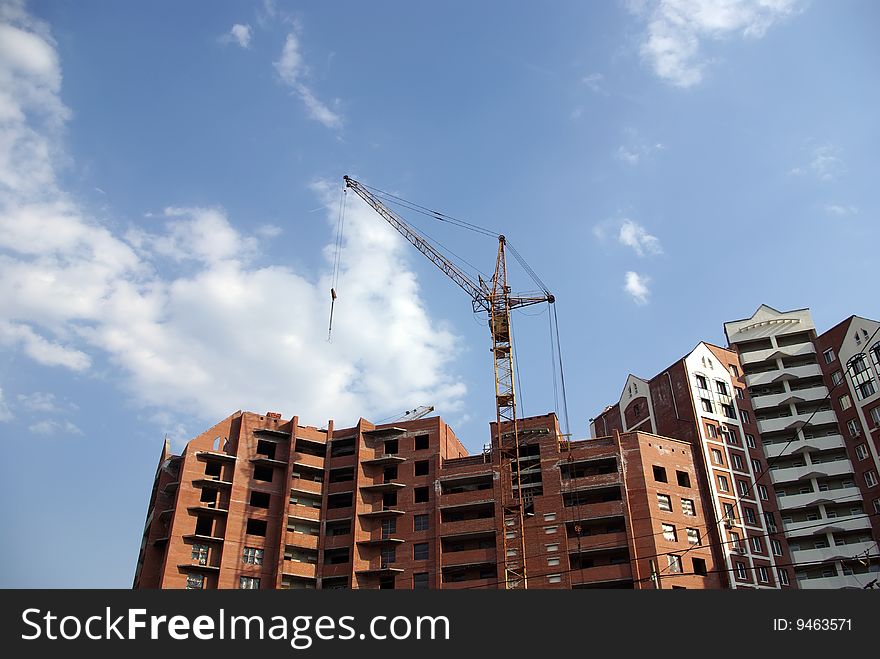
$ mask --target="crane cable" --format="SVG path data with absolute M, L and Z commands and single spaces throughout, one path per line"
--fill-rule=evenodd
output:
M 331 303 L 327 341 L 331 343 L 333 317 L 335 302 L 337 298 L 337 290 L 339 278 L 341 257 L 342 244 L 344 231 L 345 216 L 347 197 L 347 187 L 343 186 L 340 198 L 340 209 L 337 224 L 337 233 L 335 243 L 335 251 L 332 275 L 331 276 Z

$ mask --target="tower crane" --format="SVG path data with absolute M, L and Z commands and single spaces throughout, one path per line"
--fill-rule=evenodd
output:
M 541 294 L 527 295 L 513 295 L 507 280 L 506 250 L 508 246 L 504 235 L 499 235 L 494 273 L 489 282 L 480 277 L 475 281 L 433 246 L 428 240 L 396 213 L 385 205 L 368 187 L 345 175 L 343 183 L 369 205 L 410 243 L 469 295 L 474 311 L 487 312 L 491 338 L 494 369 L 496 412 L 496 455 L 502 474 L 501 494 L 504 523 L 502 532 L 505 575 L 504 582 L 508 589 L 528 588 L 525 548 L 524 521 L 528 511 L 529 502 L 524 500 L 520 477 L 520 434 L 518 430 L 510 319 L 512 310 L 542 303 L 554 304 L 556 298 L 544 288 Z

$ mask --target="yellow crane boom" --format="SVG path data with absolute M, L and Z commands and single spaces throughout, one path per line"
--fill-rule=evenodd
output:
M 494 366 L 496 410 L 496 454 L 505 477 L 501 485 L 503 518 L 502 534 L 505 571 L 504 580 L 507 588 L 528 588 L 525 551 L 524 520 L 528 503 L 523 500 L 520 476 L 520 442 L 517 423 L 510 315 L 511 310 L 545 302 L 552 304 L 555 300 L 553 294 L 531 295 L 512 295 L 507 282 L 506 240 L 504 235 L 499 235 L 495 269 L 490 283 L 480 278 L 475 282 L 456 265 L 431 245 L 427 239 L 395 212 L 389 208 L 365 186 L 346 175 L 343 183 L 368 204 L 409 242 L 468 294 L 471 299 L 474 311 L 482 310 L 488 313 Z M 514 546 L 518 549 L 515 553 L 507 551 Z M 515 537 L 507 538 L 512 530 Z M 505 427 L 511 429 L 503 433 Z

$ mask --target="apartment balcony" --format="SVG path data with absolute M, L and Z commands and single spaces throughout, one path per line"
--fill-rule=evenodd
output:
M 403 489 L 406 487 L 404 483 L 392 481 L 390 482 L 379 483 L 360 485 L 361 492 L 379 492 L 381 493 L 398 491 Z
M 827 388 L 823 385 L 816 386 L 800 389 L 796 389 L 790 392 L 792 396 L 801 397 L 804 401 L 809 402 L 820 401 L 826 398 L 828 394 Z
M 221 480 L 220 477 L 214 477 L 206 476 L 193 480 L 192 482 L 195 487 L 205 488 L 228 489 L 232 487 L 232 482 L 230 481 Z
M 392 517 L 404 515 L 405 511 L 392 507 L 380 507 L 376 509 L 364 511 L 358 513 L 359 516 L 369 518 L 373 518 Z
M 483 518 L 445 522 L 442 523 L 442 533 L 443 537 L 458 535 L 464 535 L 478 532 L 495 531 L 495 517 Z
M 814 520 L 808 520 L 783 524 L 786 536 L 813 535 L 821 535 L 831 532 L 840 532 L 866 530 L 871 528 L 871 518 L 861 515 L 856 516 L 829 518 Z
M 740 361 L 743 365 L 761 362 L 782 357 L 797 357 L 815 353 L 815 349 L 812 343 L 803 343 L 795 345 L 745 352 L 740 354 Z
M 819 549 L 801 550 L 794 553 L 794 561 L 800 563 L 804 563 L 832 561 L 844 559 L 851 559 L 865 553 L 873 554 L 876 547 L 873 541 L 861 542 L 843 545 L 837 545 Z
M 405 540 L 399 537 L 383 536 L 381 534 L 377 534 L 357 540 L 357 545 L 368 546 L 387 546 L 403 544 Z
M 746 384 L 750 387 L 767 385 L 787 380 L 793 380 L 802 378 L 822 376 L 822 372 L 818 364 L 809 364 L 802 366 L 786 368 L 782 370 L 774 370 L 751 374 L 746 376 Z
M 370 459 L 362 460 L 361 463 L 366 466 L 389 466 L 399 464 L 405 462 L 406 459 L 397 455 L 382 455 Z
M 768 459 L 774 459 L 781 456 L 786 456 L 813 451 L 823 451 L 837 449 L 843 449 L 846 445 L 842 436 L 838 434 L 831 435 L 803 440 L 799 439 L 791 442 L 779 442 L 772 444 L 764 444 L 765 453 Z
M 440 508 L 444 508 L 465 505 L 484 503 L 494 503 L 494 497 L 493 488 L 482 490 L 478 490 L 459 492 L 448 494 L 441 494 L 439 501 Z
M 831 476 L 838 476 L 849 475 L 853 473 L 852 465 L 848 459 L 844 459 L 830 462 L 806 465 L 797 467 L 779 468 L 775 469 L 771 467 L 771 478 L 774 484 L 799 481 L 804 479 Z
M 791 392 L 785 391 L 780 393 L 756 396 L 752 396 L 752 402 L 756 414 L 760 414 L 765 410 L 769 408 L 773 408 L 792 403 L 797 404 L 807 402 L 808 399 L 800 394 L 800 392 Z
M 619 472 L 613 472 L 606 474 L 597 474 L 571 478 L 563 478 L 562 483 L 562 490 L 565 491 L 568 489 L 577 489 L 586 485 L 593 487 L 618 484 L 622 481 Z
M 320 496 L 322 493 L 323 483 L 321 482 L 306 479 L 296 478 L 291 478 L 291 485 L 290 489 L 299 492 L 310 494 L 314 494 Z
M 777 499 L 780 510 L 790 510 L 808 507 L 826 503 L 834 503 L 837 501 L 847 501 L 858 502 L 861 493 L 857 487 L 846 487 L 832 490 L 820 491 L 794 495 L 778 496 Z
M 203 461 L 219 461 L 229 463 L 233 463 L 237 460 L 237 456 L 214 451 L 202 451 L 197 451 L 196 454 L 197 459 Z
M 628 548 L 628 538 L 626 532 L 618 532 L 593 535 L 578 536 L 569 536 L 568 541 L 568 552 L 572 554 L 623 548 Z
M 282 569 L 282 574 L 285 576 L 292 576 L 316 579 L 317 571 L 317 565 L 314 563 L 301 562 L 285 558 Z
M 397 567 L 393 564 L 382 563 L 380 560 L 373 560 L 360 568 L 355 570 L 355 574 L 370 575 L 380 575 L 380 576 L 397 574 L 404 572 L 403 568 Z
M 871 581 L 865 578 L 868 575 L 844 575 L 842 576 L 837 576 L 817 578 L 799 579 L 798 584 L 799 588 L 804 590 L 811 589 L 821 589 L 821 590 L 850 588 L 851 589 L 864 589 L 864 581 Z
M 180 484 L 180 480 L 177 480 L 166 483 L 162 489 L 162 493 L 170 496 L 177 490 Z
M 289 504 L 288 507 L 287 513 L 289 517 L 313 521 L 319 521 L 321 517 L 321 509 L 297 504 Z
M 338 535 L 329 535 L 325 536 L 324 545 L 324 550 L 337 548 L 350 547 L 352 544 L 352 535 L 350 534 Z
M 287 531 L 285 538 L 285 544 L 293 547 L 317 550 L 319 545 L 319 536 L 310 534 Z
M 589 503 L 567 507 L 564 510 L 563 516 L 567 519 L 576 517 L 583 520 L 600 518 L 624 516 L 624 505 L 622 501 L 609 501 L 611 502 Z
M 200 505 L 189 506 L 187 509 L 191 514 L 205 514 L 217 517 L 220 516 L 225 516 L 229 513 L 228 509 L 218 507 L 217 505 L 209 505 L 203 501 Z
M 794 431 L 804 426 L 808 423 L 812 425 L 821 425 L 825 424 L 836 423 L 837 419 L 833 410 L 825 410 L 823 411 L 797 414 L 772 418 L 760 419 L 757 421 L 760 432 L 764 433 L 784 431 Z
M 633 577 L 630 564 L 628 562 L 619 564 L 598 566 L 589 568 L 574 569 L 570 570 L 570 575 L 572 585 L 581 584 L 586 584 L 594 582 L 606 582 L 627 580 L 631 580 Z
M 180 570 L 191 572 L 196 572 L 213 574 L 217 574 L 220 570 L 220 566 L 216 565 L 193 563 L 182 563 L 177 566 Z
M 189 540 L 195 543 L 213 543 L 215 544 L 224 542 L 224 538 L 219 536 L 211 536 L 199 534 L 187 534 L 182 536 L 184 540 Z
M 321 470 L 323 470 L 325 465 L 325 457 L 304 453 L 294 452 L 290 461 L 295 465 L 300 465 L 310 467 Z
M 488 548 L 479 548 L 462 551 L 448 552 L 443 552 L 441 562 L 443 567 L 459 566 L 483 564 L 496 562 L 496 551 L 494 547 Z
M 256 456 L 249 461 L 255 465 L 276 468 L 286 468 L 289 464 L 285 461 L 279 460 L 265 456 Z

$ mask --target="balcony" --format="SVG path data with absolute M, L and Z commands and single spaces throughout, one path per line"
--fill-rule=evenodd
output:
M 853 472 L 852 466 L 848 459 L 844 459 L 831 462 L 827 462 L 794 467 L 771 469 L 771 478 L 774 483 L 779 483 L 792 482 L 810 478 L 829 476 L 840 476 L 852 474 Z
M 162 489 L 162 494 L 170 495 L 178 489 L 180 482 L 178 480 L 167 483 Z
M 443 552 L 441 559 L 442 567 L 472 565 L 490 563 L 496 563 L 496 551 L 494 547 L 488 548 L 480 548 L 461 551 L 449 552 Z
M 773 347 L 765 349 L 740 353 L 740 360 L 743 365 L 774 359 L 781 357 L 797 357 L 815 353 L 815 349 L 812 343 L 802 343 L 794 345 L 779 347 Z
M 579 486 L 588 485 L 591 487 L 598 487 L 608 485 L 614 485 L 621 482 L 621 478 L 619 473 L 615 471 L 614 473 L 586 475 L 579 477 L 567 478 L 563 478 L 562 483 L 562 489 L 565 491 L 570 488 L 576 488 Z
M 369 563 L 360 569 L 355 570 L 355 574 L 372 575 L 390 575 L 404 572 L 403 568 L 395 567 L 394 564 L 389 564 L 383 563 L 379 560 L 369 561 Z
M 818 364 L 808 364 L 808 365 L 786 368 L 782 370 L 774 370 L 751 374 L 746 376 L 746 382 L 749 387 L 761 386 L 783 381 L 811 377 L 821 376 L 822 372 Z
M 478 504 L 483 503 L 494 503 L 494 497 L 493 488 L 483 490 L 476 490 L 452 493 L 450 494 L 441 494 L 439 508 L 446 508 Z
M 565 515 L 567 519 L 571 516 L 584 520 L 591 519 L 623 516 L 624 512 L 624 505 L 622 501 L 609 501 L 611 502 L 589 503 L 567 507 Z
M 215 505 L 209 505 L 205 502 L 203 502 L 199 505 L 190 506 L 186 509 L 192 514 L 199 514 L 199 513 L 216 516 L 224 516 L 228 514 L 228 509 L 220 508 Z
M 325 457 L 313 455 L 306 453 L 294 452 L 290 461 L 295 465 L 300 465 L 317 469 L 324 470 Z
M 222 543 L 224 540 L 224 538 L 219 536 L 210 536 L 199 534 L 187 534 L 182 536 L 184 540 L 189 540 L 195 543 Z
M 569 553 L 584 553 L 601 550 L 606 550 L 624 548 L 628 548 L 628 538 L 626 532 L 616 532 L 593 535 L 584 535 L 579 538 L 576 536 L 569 536 L 568 541 L 568 549 Z
M 830 490 L 813 492 L 802 494 L 779 496 L 777 498 L 780 510 L 789 510 L 814 506 L 819 504 L 828 503 L 835 503 L 835 501 L 847 500 L 857 502 L 860 497 L 860 492 L 858 488 L 854 487 L 849 487 Z
M 405 484 L 403 483 L 391 481 L 391 482 L 378 483 L 362 485 L 360 487 L 361 491 L 366 492 L 391 492 L 401 490 L 405 488 Z
M 289 517 L 313 521 L 319 521 L 321 516 L 321 509 L 296 504 L 289 504 L 288 507 L 287 513 Z
M 259 466 L 265 466 L 275 468 L 286 468 L 289 464 L 285 461 L 279 460 L 265 456 L 256 456 L 249 461 L 252 463 Z
M 768 459 L 772 459 L 782 456 L 786 456 L 813 451 L 822 451 L 836 449 L 842 449 L 846 446 L 843 438 L 839 433 L 822 437 L 801 440 L 801 438 L 791 442 L 778 442 L 771 444 L 764 444 L 765 455 Z
M 308 578 L 315 578 L 317 573 L 317 565 L 313 563 L 309 563 L 292 560 L 285 558 L 282 569 L 282 574 L 285 576 L 292 576 Z
M 797 429 L 803 427 L 808 423 L 812 425 L 820 425 L 836 423 L 837 419 L 833 410 L 825 410 L 814 413 L 803 413 L 787 416 L 783 416 L 758 420 L 758 425 L 760 432 L 765 433 L 789 430 L 793 433 Z
M 213 565 L 193 563 L 182 563 L 177 566 L 180 570 L 187 571 L 191 571 L 207 573 L 219 573 L 220 569 L 220 565 Z
M 291 490 L 303 493 L 314 494 L 320 496 L 322 494 L 323 482 L 299 478 L 291 478 Z
M 406 459 L 397 455 L 384 455 L 365 460 L 362 460 L 362 464 L 366 466 L 388 466 L 398 464 L 406 461 Z
M 228 489 L 232 487 L 232 482 L 230 481 L 221 480 L 220 477 L 213 477 L 205 476 L 192 481 L 195 487 L 223 489 Z
M 384 536 L 377 534 L 357 540 L 356 543 L 363 546 L 386 546 L 403 544 L 404 542 L 403 538 L 388 536 Z
M 396 516 L 404 515 L 405 511 L 392 507 L 384 507 L 373 510 L 371 510 L 358 513 L 359 516 L 369 518 L 393 517 Z
M 846 559 L 850 559 L 866 552 L 873 555 L 875 548 L 875 542 L 859 542 L 850 544 L 833 546 L 818 549 L 800 550 L 795 553 L 796 558 L 794 560 L 799 563 L 822 562 Z
M 288 545 L 300 548 L 311 549 L 317 550 L 319 543 L 319 536 L 303 533 L 293 532 L 288 530 L 285 537 L 285 543 Z
M 814 520 L 808 520 L 783 524 L 786 536 L 813 535 L 821 535 L 831 532 L 840 532 L 866 530 L 871 528 L 871 518 L 861 515 L 856 516 L 829 518 Z
M 799 579 L 798 584 L 799 588 L 804 590 L 811 589 L 820 589 L 824 590 L 849 588 L 854 589 L 863 589 L 864 585 L 864 575 L 857 576 L 853 575 L 847 576 L 838 576 L 804 579 Z
M 614 581 L 633 580 L 632 572 L 629 562 L 619 564 L 598 566 L 589 568 L 573 569 L 569 572 L 572 584 L 586 584 L 596 582 L 609 582 Z
M 238 458 L 234 455 L 212 451 L 206 451 L 197 451 L 196 454 L 197 459 L 203 461 L 220 461 L 230 463 L 234 463 Z
M 472 534 L 473 533 L 490 531 L 495 532 L 495 517 L 489 517 L 487 518 L 480 518 L 446 522 L 442 522 L 442 533 L 443 537 Z

